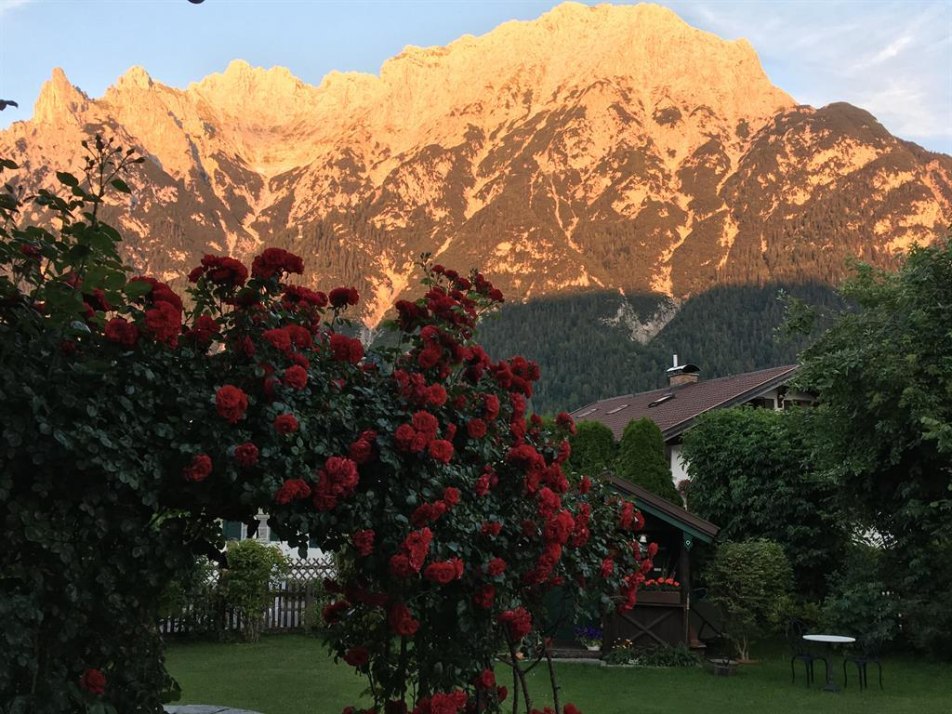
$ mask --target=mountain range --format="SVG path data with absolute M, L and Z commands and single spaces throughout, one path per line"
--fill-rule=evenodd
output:
M 312 285 L 354 284 L 363 295 L 361 318 L 370 326 L 378 324 L 396 299 L 414 294 L 420 253 L 462 271 L 479 266 L 515 303 L 593 293 L 620 296 L 615 323 L 625 322 L 625 297 L 651 294 L 667 306 L 643 319 L 636 314 L 619 333 L 647 342 L 675 316 L 679 306 L 717 286 L 762 286 L 779 282 L 835 284 L 845 275 L 850 255 L 889 268 L 911 244 L 932 242 L 952 222 L 952 159 L 893 136 L 867 111 L 841 102 L 818 108 L 801 105 L 770 82 L 749 42 L 727 41 L 691 27 L 670 10 L 654 5 L 619 6 L 564 3 L 531 22 L 507 22 L 481 37 L 465 36 L 444 47 L 408 48 L 382 65 L 379 75 L 331 72 L 318 86 L 307 85 L 283 68 L 257 69 L 240 60 L 184 89 L 165 86 L 134 66 L 97 100 L 86 95 L 57 68 L 40 93 L 32 118 L 0 133 L 0 154 L 20 163 L 20 183 L 47 186 L 56 171 L 80 166 L 80 140 L 100 131 L 139 149 L 148 160 L 129 182 L 134 192 L 110 206 L 109 216 L 126 237 L 126 258 L 136 267 L 180 284 L 205 251 L 247 258 L 267 245 L 286 246 L 304 257 Z

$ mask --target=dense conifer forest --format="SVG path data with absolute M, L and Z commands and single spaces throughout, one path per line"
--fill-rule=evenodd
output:
M 839 304 L 833 289 L 820 283 L 776 284 L 761 286 L 720 286 L 683 302 L 675 317 L 655 336 L 644 345 L 630 339 L 630 329 L 622 324 L 611 324 L 624 300 L 641 319 L 650 318 L 664 298 L 654 295 L 623 296 L 607 292 L 555 297 L 508 305 L 481 325 L 480 340 L 495 359 L 520 353 L 539 362 L 543 377 L 532 399 L 532 407 L 541 414 L 575 409 L 597 399 L 660 388 L 666 384 L 664 372 L 671 364 L 673 354 L 700 367 L 702 379 L 717 377 L 795 362 L 806 340 L 786 338 L 777 333 L 785 314 L 784 294 L 822 308 Z

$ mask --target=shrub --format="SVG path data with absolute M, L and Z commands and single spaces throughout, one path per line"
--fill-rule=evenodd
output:
M 683 505 L 682 499 L 673 483 L 669 462 L 665 454 L 664 441 L 659 427 L 651 419 L 644 418 L 637 420 L 633 420 L 626 426 L 618 448 L 618 453 L 614 466 L 615 472 L 618 476 L 643 487 L 679 506 Z
M 749 646 L 755 639 L 779 630 L 784 612 L 788 609 L 792 580 L 792 570 L 782 548 L 776 543 L 764 539 L 736 543 L 724 543 L 719 546 L 706 574 L 712 601 L 719 606 L 725 617 L 725 634 L 733 643 L 741 660 L 749 659 Z
M 888 593 L 888 588 L 882 576 L 883 552 L 879 549 L 871 546 L 858 544 L 851 548 L 844 566 L 831 579 L 831 591 L 823 604 L 821 619 L 823 626 L 837 633 L 855 636 L 861 645 L 877 650 L 893 642 L 898 634 L 898 622 L 899 604 L 896 595 Z
M 612 431 L 600 422 L 584 421 L 577 424 L 576 433 L 570 437 L 571 453 L 567 466 L 575 473 L 595 476 L 612 467 L 616 458 L 617 448 Z
M 243 639 L 252 642 L 259 640 L 265 609 L 274 604 L 273 589 L 280 578 L 288 572 L 288 560 L 277 548 L 261 543 L 256 540 L 249 539 L 240 541 L 229 541 L 227 548 L 227 568 L 223 570 L 221 577 L 221 590 L 225 603 L 238 613 L 241 625 L 240 629 Z

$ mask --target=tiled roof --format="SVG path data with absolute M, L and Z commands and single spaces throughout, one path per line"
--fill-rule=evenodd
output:
M 572 416 L 578 421 L 598 421 L 611 429 L 616 439 L 620 439 L 625 427 L 631 420 L 648 417 L 658 425 L 666 441 L 685 431 L 697 416 L 709 410 L 741 404 L 788 381 L 796 370 L 795 364 L 697 382 L 674 387 L 668 387 L 638 394 L 620 396 L 593 402 L 572 412 Z

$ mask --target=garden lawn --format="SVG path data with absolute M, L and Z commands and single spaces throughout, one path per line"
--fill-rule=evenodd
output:
M 592 665 L 563 663 L 556 665 L 565 702 L 574 702 L 584 714 L 800 714 L 949 714 L 952 710 L 952 663 L 938 663 L 903 657 L 887 657 L 884 666 L 884 691 L 875 683 L 875 666 L 870 672 L 871 689 L 860 692 L 855 685 L 855 667 L 851 673 L 851 686 L 839 695 L 821 691 L 819 683 L 809 690 L 804 685 L 802 665 L 798 669 L 796 686 L 790 683 L 789 659 L 777 647 L 758 664 L 744 666 L 736 677 L 715 677 L 700 669 L 606 668 Z M 301 635 L 266 636 L 257 644 L 170 643 L 167 654 L 168 671 L 181 683 L 183 694 L 180 704 L 194 703 L 227 705 L 272 714 L 339 714 L 344 706 L 358 703 L 367 681 L 355 675 L 353 669 L 343 663 L 335 665 L 319 640 Z M 551 702 L 545 696 L 548 683 L 543 664 L 529 676 L 537 707 Z M 497 678 L 512 689 L 507 667 L 497 667 Z M 842 666 L 839 660 L 833 670 L 841 683 Z M 818 667 L 817 678 L 822 677 L 822 665 Z

